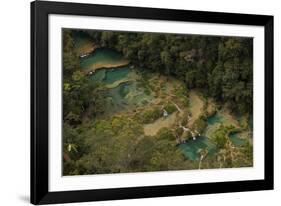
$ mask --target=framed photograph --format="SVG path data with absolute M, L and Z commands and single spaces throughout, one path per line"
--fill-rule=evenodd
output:
M 36 1 L 31 3 L 31 204 L 42 204 L 185 195 L 233 192 L 273 189 L 273 16 L 193 11 L 70 3 Z

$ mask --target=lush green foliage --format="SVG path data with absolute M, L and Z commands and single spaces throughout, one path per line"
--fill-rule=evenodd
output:
M 80 67 L 79 56 L 75 53 L 74 44 L 71 33 L 68 29 L 63 32 L 63 109 L 63 114 L 64 122 L 74 125 L 81 123 L 82 119 L 82 115 L 84 114 L 86 109 L 92 105 L 92 114 L 94 115 L 104 111 L 102 106 L 103 102 L 103 98 L 100 94 L 99 90 L 100 86 L 91 84 L 88 78 L 86 78 Z
M 145 136 L 143 124 L 153 123 L 162 116 L 165 109 L 169 114 L 178 111 L 173 101 L 166 101 L 132 114 L 118 114 L 106 117 L 104 109 L 105 98 L 102 93 L 103 85 L 92 83 L 80 67 L 79 55 L 75 51 L 71 31 L 66 29 L 63 33 L 63 151 L 64 165 L 63 169 L 64 175 L 71 175 L 150 171 L 188 169 L 207 168 L 230 167 L 251 166 L 253 161 L 253 145 L 249 142 L 241 148 L 233 147 L 228 137 L 230 133 L 238 132 L 237 128 L 221 126 L 216 130 L 212 138 L 216 145 L 218 150 L 214 156 L 208 155 L 207 149 L 199 150 L 197 155 L 201 155 L 200 165 L 196 162 L 186 159 L 175 144 L 179 138 L 187 139 L 191 138 L 191 131 L 187 132 L 177 125 L 173 128 L 161 128 L 155 136 Z M 227 104 L 230 109 L 247 117 L 241 120 L 242 129 L 248 129 L 248 114 L 252 114 L 252 101 L 253 97 L 252 86 L 253 77 L 252 70 L 252 38 L 242 38 L 186 35 L 145 33 L 107 32 L 101 32 L 86 30 L 84 31 L 97 46 L 112 48 L 122 52 L 134 66 L 147 69 L 151 73 L 177 77 L 181 81 L 181 85 L 176 88 L 172 95 L 177 99 L 184 111 L 184 117 L 177 122 L 184 126 L 188 124 L 190 114 L 188 93 L 189 89 L 199 88 L 206 97 L 212 97 L 222 105 Z M 166 90 L 162 85 L 152 89 L 154 83 L 146 77 L 146 72 L 141 71 L 143 77 L 138 83 L 145 88 L 144 93 L 148 95 Z M 194 121 L 191 129 L 203 133 L 207 125 L 205 114 L 201 116 Z
M 173 112 L 177 111 L 177 109 L 175 105 L 171 103 L 168 103 L 168 104 L 164 106 L 164 108 L 168 113 L 169 114 L 173 113 Z
M 64 174 L 69 175 L 90 174 L 123 172 L 142 171 L 155 171 L 164 170 L 183 169 L 187 167 L 187 162 L 184 162 L 184 158 L 180 151 L 175 146 L 175 139 L 171 130 L 167 129 L 160 130 L 156 137 L 157 142 L 150 137 L 144 136 L 141 125 L 130 119 L 125 117 L 116 116 L 109 119 L 98 121 L 86 128 L 63 128 L 66 132 L 64 137 L 67 139 L 66 142 L 73 139 L 74 143 L 78 145 L 77 151 L 72 154 L 66 151 L 69 157 L 64 162 Z M 188 167 L 193 167 L 190 163 Z
M 195 122 L 194 125 L 195 129 L 200 133 L 202 133 L 206 127 L 207 125 L 206 120 L 204 116 L 200 116 Z
M 103 46 L 114 48 L 120 51 L 134 64 L 168 75 L 173 75 L 184 81 L 189 88 L 198 88 L 202 89 L 217 100 L 224 103 L 228 103 L 230 108 L 241 113 L 251 113 L 252 109 L 252 102 L 253 94 L 252 90 L 253 80 L 253 64 L 252 60 L 253 54 L 252 38 L 219 37 L 211 36 L 165 34 L 147 33 L 108 32 L 100 32 L 85 30 L 92 37 L 94 41 L 99 43 Z
M 213 136 L 214 137 L 210 137 L 213 139 L 217 146 L 217 148 L 221 149 L 224 148 L 228 140 L 228 128 L 227 128 L 222 125 L 220 125 L 220 126 L 216 131 Z
M 154 122 L 156 120 L 161 117 L 162 117 L 163 113 L 163 112 L 160 108 L 156 107 L 155 108 L 142 112 L 144 113 L 139 114 L 139 120 L 141 123 L 145 123 L 145 124 Z

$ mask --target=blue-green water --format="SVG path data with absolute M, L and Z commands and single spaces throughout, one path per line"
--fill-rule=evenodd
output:
M 110 84 L 114 83 L 114 82 L 125 78 L 129 74 L 130 70 L 129 66 L 126 66 L 121 68 L 115 69 L 107 69 L 105 78 L 104 80 L 106 84 Z
M 93 83 L 102 82 L 103 82 L 106 76 L 106 69 L 98 69 L 100 70 L 96 70 L 96 72 L 92 75 L 89 76 L 89 77 Z
M 128 83 L 130 82 L 126 83 L 123 83 L 116 87 L 109 89 L 108 90 L 104 92 L 104 94 L 107 99 L 106 107 L 108 113 L 117 112 L 121 110 L 132 108 L 134 106 L 124 97 L 130 92 L 132 83 Z
M 95 73 L 89 76 L 93 83 L 100 82 L 104 83 L 107 85 L 109 85 L 115 82 L 123 79 L 126 78 L 131 71 L 128 65 L 123 67 L 121 67 L 113 69 L 99 69 L 94 72 Z
M 147 95 L 143 92 L 143 88 L 138 87 L 138 86 L 137 82 L 133 81 L 128 81 L 130 82 L 124 82 L 113 88 L 108 89 L 103 92 L 103 93 L 106 98 L 106 105 L 105 105 L 107 113 L 111 113 L 118 112 L 124 110 L 130 110 L 138 106 L 142 106 L 153 99 L 155 97 Z
M 136 79 L 136 81 L 123 82 L 116 86 L 116 87 L 104 90 L 102 92 L 106 99 L 105 109 L 107 113 L 112 113 L 120 111 L 126 109 L 131 109 L 137 106 L 144 105 L 155 97 L 151 96 L 144 93 L 144 88 L 140 87 Z M 189 140 L 185 143 L 178 146 L 185 156 L 189 159 L 194 161 L 198 160 L 199 156 L 198 152 L 200 148 L 201 149 L 208 148 L 208 155 L 212 155 L 217 152 L 216 146 L 209 137 L 208 134 L 213 132 L 217 128 L 220 123 L 224 123 L 228 121 L 228 119 L 224 117 L 222 113 L 218 113 L 211 117 L 207 119 L 208 126 L 204 136 L 197 137 L 196 140 Z M 89 76 L 93 83 L 97 82 L 101 82 L 106 85 L 110 85 L 117 81 L 122 80 L 127 77 L 130 73 L 135 71 L 128 66 L 116 68 L 103 68 L 96 70 L 93 74 Z M 94 64 L 107 63 L 114 63 L 119 61 L 123 59 L 122 54 L 119 53 L 111 49 L 101 48 L 96 50 L 90 55 L 84 58 L 81 58 L 81 67 L 85 69 L 89 67 Z M 230 135 L 229 139 L 237 146 L 245 144 L 244 140 L 239 137 L 239 133 Z
M 180 144 L 179 147 L 180 149 L 187 158 L 194 161 L 198 160 L 199 156 L 199 153 L 198 153 L 200 149 L 204 149 L 207 148 L 208 150 L 208 155 L 212 155 L 217 151 L 216 146 L 209 138 L 202 136 L 199 137 L 195 139 L 197 140 L 189 140 L 185 143 L 184 144 Z
M 247 142 L 246 140 L 241 138 L 239 135 L 239 133 L 232 133 L 234 134 L 230 134 L 229 137 L 232 142 L 235 146 L 242 146 L 246 144 Z
M 137 78 L 135 79 L 138 75 L 135 69 L 130 68 L 130 65 L 125 66 L 116 68 L 102 68 L 98 69 L 90 75 L 88 76 L 93 83 L 103 83 L 107 88 L 101 91 L 106 99 L 105 108 L 106 113 L 111 114 L 115 112 L 121 111 L 125 109 L 131 109 L 137 106 L 142 106 L 154 98 L 152 95 L 145 94 L 143 86 L 139 86 Z M 98 49 L 92 54 L 86 57 L 81 59 L 81 66 L 86 69 L 88 65 L 104 63 L 108 63 L 109 62 L 113 64 L 123 58 L 119 53 L 111 49 L 102 48 L 104 49 Z
M 209 152 L 208 155 L 212 155 L 217 151 L 216 146 L 212 141 L 210 137 L 213 133 L 215 131 L 219 128 L 220 124 L 224 124 L 229 125 L 231 124 L 230 120 L 225 116 L 224 116 L 222 112 L 217 112 L 216 114 L 211 117 L 210 116 L 207 120 L 208 125 L 204 133 L 205 136 L 200 137 L 195 140 L 189 140 L 185 143 L 179 145 L 180 150 L 182 151 L 186 158 L 190 159 L 191 160 L 198 160 L 199 156 L 198 151 L 199 149 L 208 148 Z M 229 136 L 229 137 L 233 144 L 238 147 L 245 145 L 248 141 L 242 138 L 241 139 L 240 133 L 234 133 L 230 135 Z
M 224 116 L 222 112 L 217 112 L 216 114 L 211 117 L 207 119 L 208 126 L 206 130 L 208 133 L 208 128 L 210 132 L 213 128 L 216 129 L 217 129 L 220 124 L 231 125 L 231 124 L 230 120 L 226 117 Z M 230 135 L 229 136 L 229 137 L 233 144 L 237 146 L 241 146 L 245 145 L 247 141 L 245 139 L 241 138 L 240 133 L 234 133 Z
M 207 123 L 210 125 L 213 125 L 217 123 L 221 123 L 222 121 L 222 119 L 221 114 L 220 116 L 217 112 L 216 114 L 212 116 L 207 119 Z
M 106 48 L 97 48 L 94 52 L 89 55 L 85 57 L 80 59 L 80 64 L 83 69 L 87 69 L 96 64 L 101 64 L 99 65 L 106 64 L 113 64 L 123 60 L 124 59 L 122 54 L 112 49 Z
M 227 126 L 232 125 L 233 123 L 232 119 L 222 111 L 217 111 L 214 115 L 208 118 L 207 121 L 208 125 L 213 126 L 219 124 L 223 124 Z

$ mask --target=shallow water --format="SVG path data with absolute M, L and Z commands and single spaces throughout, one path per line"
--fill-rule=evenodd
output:
M 83 69 L 87 69 L 96 64 L 102 65 L 103 64 L 114 64 L 124 60 L 122 54 L 112 49 L 106 48 L 97 48 L 94 52 L 87 56 L 80 59 L 80 64 Z
M 126 66 L 121 68 L 115 69 L 107 69 L 106 71 L 106 75 L 104 80 L 106 84 L 111 84 L 126 77 L 127 77 L 128 73 L 129 75 L 130 70 L 129 66 Z
M 106 69 L 100 69 L 96 71 L 94 75 L 89 76 L 89 77 L 93 83 L 102 82 L 103 82 L 104 78 L 105 80 L 106 74 Z
M 105 109 L 106 113 L 110 114 L 121 111 L 126 110 L 130 110 L 138 106 L 146 105 L 149 102 L 154 98 L 153 95 L 148 95 L 144 93 L 144 88 L 140 86 L 137 81 L 123 82 L 112 88 L 107 89 L 102 92 L 106 98 L 106 102 Z M 199 157 L 198 153 L 199 149 L 208 148 L 209 152 L 208 155 L 212 155 L 217 152 L 216 145 L 211 141 L 210 136 L 219 126 L 221 122 L 227 125 L 231 124 L 231 120 L 221 112 L 219 112 L 207 120 L 208 125 L 204 134 L 206 136 L 197 137 L 196 140 L 189 140 L 185 143 L 178 146 L 181 151 L 182 151 L 186 158 L 196 161 Z M 99 69 L 94 72 L 89 78 L 94 82 L 101 82 L 107 85 L 111 85 L 114 83 L 127 78 L 129 74 L 135 71 L 128 66 L 116 68 L 109 68 Z M 90 65 L 103 62 L 113 64 L 123 59 L 122 54 L 119 53 L 111 49 L 104 48 L 95 50 L 95 52 L 90 55 L 86 57 L 81 59 L 81 67 L 87 69 Z M 245 140 L 241 139 L 238 133 L 230 135 L 230 138 L 234 145 L 239 146 L 245 144 Z
M 222 111 L 218 111 L 217 113 L 216 111 L 216 114 L 208 118 L 207 121 L 208 125 L 214 125 L 220 123 L 222 123 L 227 126 L 232 125 L 234 125 L 238 123 L 235 119 L 235 121 L 232 120 L 234 119 L 230 118 L 231 117 Z
M 218 128 L 219 128 L 220 124 L 228 125 L 232 125 L 232 123 L 231 119 L 227 118 L 229 117 L 222 112 L 220 111 L 218 112 L 207 120 L 208 125 L 206 129 L 205 134 L 208 136 L 212 135 L 213 132 Z M 237 146 L 243 146 L 246 142 L 246 140 L 242 138 L 241 139 L 240 133 L 233 133 L 235 134 L 231 134 L 229 137 L 233 144 Z
M 130 70 L 129 66 L 126 66 L 122 67 L 114 69 L 107 69 L 109 68 L 103 69 L 99 69 L 94 72 L 95 73 L 89 76 L 93 83 L 99 82 L 102 82 L 106 84 L 107 85 L 109 85 L 113 83 L 122 79 L 126 78 L 131 71 Z
M 242 146 L 246 144 L 247 142 L 246 140 L 241 138 L 240 135 L 240 133 L 233 133 L 235 134 L 230 134 L 229 137 L 232 142 L 235 146 Z
M 126 94 L 129 92 L 128 89 L 129 87 L 130 89 L 130 83 L 123 83 L 116 87 L 111 89 L 109 89 L 104 92 L 104 96 L 106 97 L 107 101 L 106 109 L 107 113 L 117 112 L 124 109 L 128 108 L 130 106 L 128 102 L 125 98 Z
M 222 118 L 220 114 L 216 113 L 216 114 L 212 116 L 207 119 L 207 123 L 210 125 L 213 125 L 217 123 L 221 123 L 222 122 Z
M 183 153 L 185 157 L 189 159 L 194 161 L 198 160 L 199 156 L 199 149 L 203 149 L 207 148 L 208 150 L 208 155 L 213 155 L 216 151 L 216 145 L 208 138 L 204 136 L 199 136 L 201 137 L 197 137 L 196 140 L 189 140 L 185 143 L 178 146 Z
M 105 111 L 109 114 L 114 113 L 119 111 L 132 109 L 137 106 L 141 106 L 145 104 L 153 99 L 153 95 L 148 95 L 144 93 L 144 88 L 139 86 L 137 79 L 131 78 L 139 76 L 134 69 L 131 69 L 129 65 L 121 67 L 115 68 L 104 68 L 98 69 L 91 75 L 89 77 L 93 83 L 99 82 L 104 83 L 107 89 L 102 92 L 106 99 Z M 81 65 L 83 68 L 87 68 L 87 65 L 95 64 L 103 62 L 107 63 L 110 62 L 113 64 L 123 58 L 121 54 L 111 49 L 102 48 L 104 49 L 97 49 L 94 53 L 87 57 L 81 59 Z
M 231 125 L 231 120 L 222 112 L 217 112 L 216 114 L 211 117 L 210 116 L 207 120 L 208 125 L 204 133 L 205 136 L 203 137 L 196 138 L 196 140 L 190 140 L 183 144 L 180 144 L 179 147 L 180 149 L 187 158 L 191 160 L 197 160 L 199 156 L 198 154 L 198 150 L 207 147 L 206 145 L 208 145 L 209 154 L 212 155 L 216 152 L 216 146 L 212 141 L 210 138 L 215 131 L 219 128 L 220 124 L 229 125 Z M 241 133 L 235 133 L 228 136 L 234 145 L 239 147 L 245 145 L 248 141 L 243 138 L 241 138 Z

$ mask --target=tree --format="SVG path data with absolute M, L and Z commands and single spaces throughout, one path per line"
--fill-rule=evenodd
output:
M 221 125 L 212 138 L 218 149 L 217 155 L 211 156 L 206 148 L 198 151 L 200 158 L 199 162 L 193 162 L 185 159 L 181 152 L 177 149 L 175 139 L 179 139 L 185 135 L 182 128 L 174 130 L 167 128 L 161 129 L 155 137 L 144 137 L 143 124 L 153 122 L 162 116 L 163 112 L 159 105 L 132 117 L 120 115 L 112 116 L 106 116 L 103 109 L 105 104 L 104 85 L 99 83 L 95 84 L 91 82 L 86 74 L 80 67 L 79 55 L 75 52 L 75 48 L 72 30 L 63 29 L 63 66 L 64 76 L 63 81 L 64 159 L 64 174 L 93 174 L 140 171 L 151 171 L 183 169 L 226 167 L 248 166 L 252 164 L 252 144 L 250 143 L 240 148 L 234 147 L 228 137 L 229 128 Z M 252 112 L 253 85 L 252 74 L 252 39 L 248 38 L 221 37 L 190 35 L 143 33 L 80 30 L 99 46 L 112 48 L 121 52 L 134 65 L 149 71 L 171 76 L 183 81 L 181 87 L 175 89 L 175 96 L 179 98 L 181 105 L 188 107 L 187 88 L 197 88 L 202 90 L 207 97 L 211 97 L 223 104 L 227 104 L 232 111 L 243 114 Z M 206 127 L 206 120 L 203 115 L 195 123 L 195 129 L 201 133 Z M 164 108 L 169 114 L 176 110 L 176 106 L 167 104 Z M 148 79 L 145 85 L 149 85 Z
M 220 149 L 224 148 L 227 142 L 228 138 L 228 132 L 227 128 L 223 125 L 221 124 L 218 129 L 214 132 L 213 136 L 211 137 L 215 143 L 218 149 Z
M 252 89 L 253 80 L 252 51 L 252 40 L 245 38 L 225 38 L 220 42 L 219 47 L 218 54 L 219 60 L 218 65 L 218 71 L 224 71 L 222 76 L 222 72 L 213 73 L 217 80 L 220 75 L 222 97 L 226 103 L 227 101 L 231 108 L 242 113 L 251 113 L 252 111 L 253 90 Z
M 161 52 L 161 61 L 163 65 L 164 63 L 165 70 L 165 74 L 168 75 L 170 74 L 170 71 L 172 67 L 173 63 L 170 53 L 167 51 L 169 50 L 165 50 Z

